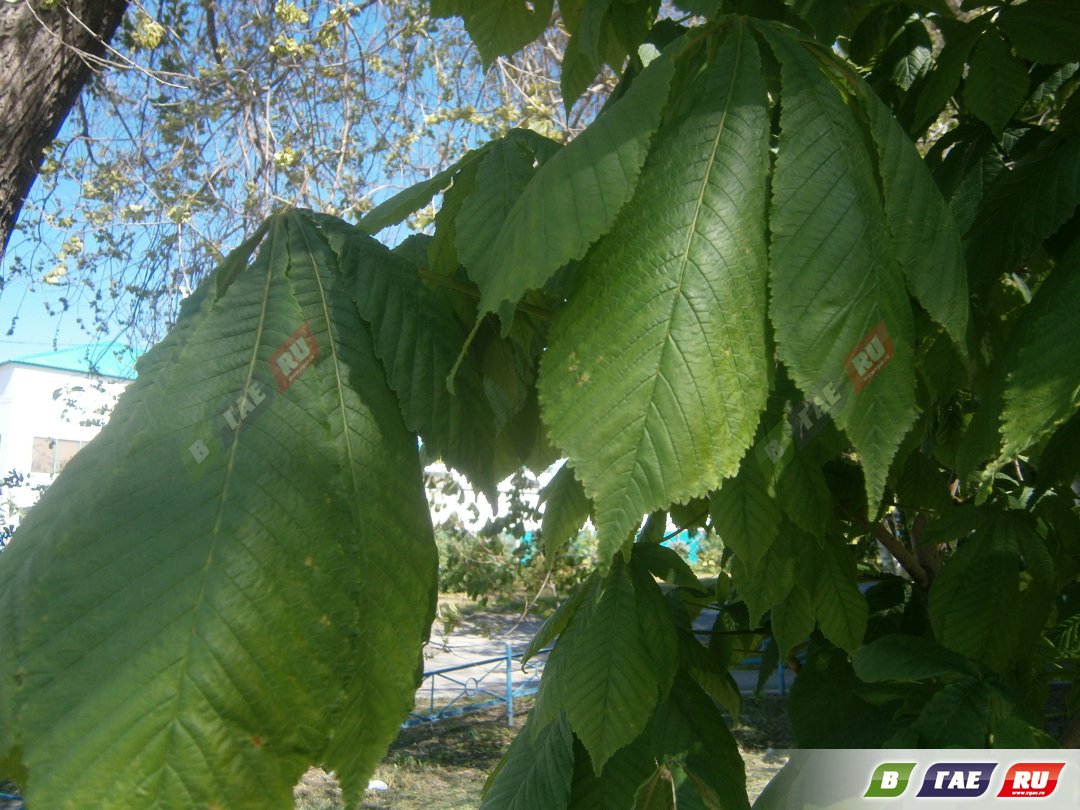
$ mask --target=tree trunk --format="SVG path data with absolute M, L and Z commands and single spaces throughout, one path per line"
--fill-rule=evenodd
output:
M 4 66 L 0 89 L 0 259 L 3 254 L 22 205 L 42 163 L 45 148 L 51 143 L 94 68 L 93 58 L 105 55 L 105 45 L 114 33 L 127 7 L 127 0 L 76 0 L 44 2 L 40 0 L 3 0 L 0 4 L 0 65 Z

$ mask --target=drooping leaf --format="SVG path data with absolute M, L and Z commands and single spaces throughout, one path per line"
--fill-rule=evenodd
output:
M 1053 234 L 1072 217 L 1080 202 L 1080 135 L 1049 138 L 1030 155 L 1019 161 L 1011 171 L 1001 173 L 989 191 L 968 236 L 968 260 L 977 278 L 989 280 L 996 279 L 1002 272 L 1010 272 L 1046 238 Z
M 1069 0 L 1029 0 L 1024 4 L 1004 6 L 996 22 L 1022 56 L 1033 61 L 1050 64 L 1071 62 L 1080 60 L 1080 7 Z
M 1014 362 L 1005 369 L 1004 407 L 1001 430 L 1004 442 L 998 464 L 1012 458 L 1044 437 L 1077 413 L 1080 403 L 1080 334 L 1075 327 L 1075 315 L 1080 309 L 1080 244 L 1077 245 L 1036 292 L 1025 318 L 1031 325 L 1026 331 L 1027 338 L 1017 349 Z
M 666 695 L 676 674 L 679 658 L 679 639 L 668 602 L 647 566 L 644 558 L 632 555 L 629 567 L 632 581 L 640 631 L 653 661 L 653 669 L 661 695 Z
M 563 264 L 582 257 L 592 243 L 609 230 L 616 217 L 633 192 L 652 137 L 659 123 L 674 71 L 673 58 L 682 46 L 678 43 L 657 59 L 633 82 L 626 94 L 582 133 L 540 167 L 509 212 L 499 234 L 485 258 L 471 267 L 471 276 L 482 289 L 481 310 L 495 313 L 505 301 L 517 302 L 529 289 L 539 289 Z
M 594 773 L 588 753 L 578 740 L 575 745 L 575 767 L 568 810 L 625 810 L 633 805 L 635 792 L 656 765 L 648 746 L 646 735 L 642 735 L 631 744 L 621 749 L 610 758 L 599 776 Z
M 559 717 L 565 706 L 565 695 L 569 676 L 565 674 L 576 665 L 575 650 L 586 638 L 592 617 L 596 611 L 603 579 L 595 571 L 579 588 L 562 608 L 546 621 L 526 650 L 525 661 L 549 643 L 558 634 L 558 639 L 546 661 L 536 702 L 530 714 L 527 729 L 534 735 Z
M 568 598 L 544 623 L 527 645 L 522 657 L 522 666 L 539 652 L 554 641 L 570 623 L 582 603 L 595 598 L 596 589 L 599 584 L 600 576 L 594 572 L 584 581 L 575 587 Z
M 646 637 L 640 626 L 635 589 L 626 566 L 618 562 L 612 569 L 594 608 L 561 669 L 559 693 L 572 729 L 588 751 L 595 771 L 598 775 L 611 756 L 642 732 L 660 696 L 660 681 Z
M 1068 420 L 1080 405 L 1080 382 L 1077 378 L 1075 356 L 1076 335 L 1067 328 L 1072 316 L 1062 314 L 1074 312 L 1080 291 L 1075 270 L 1080 264 L 1080 247 L 1071 251 L 1043 283 L 1015 326 L 1003 355 L 996 364 L 994 376 L 986 387 L 980 407 L 973 418 L 961 447 L 960 474 L 965 478 L 982 464 L 989 461 L 988 475 Z
M 947 685 L 933 695 L 911 727 L 919 734 L 921 744 L 929 747 L 940 748 L 986 748 L 986 739 L 990 716 L 990 691 L 984 681 L 970 677 Z
M 13 735 L 30 769 L 29 798 L 38 807 L 187 808 L 195 805 L 228 808 L 293 807 L 292 786 L 308 765 L 320 761 L 336 771 L 356 798 L 412 703 L 434 606 L 436 559 L 414 435 L 406 430 L 375 353 L 369 330 L 349 301 L 333 253 L 309 217 L 290 211 L 273 218 L 257 258 L 234 257 L 187 301 L 175 331 L 139 363 L 139 378 L 122 397 L 110 425 L 72 461 L 20 527 L 20 540 L 0 557 L 0 671 Z
M 833 538 L 827 538 L 821 553 L 813 597 L 818 624 L 825 637 L 842 649 L 851 652 L 861 645 L 868 621 L 868 606 L 858 587 L 855 559 L 852 549 Z
M 481 810 L 532 810 L 540 807 L 562 810 L 568 805 L 574 766 L 573 738 L 565 718 L 561 716 L 546 727 L 534 738 L 532 734 L 524 732 L 518 734 L 485 787 Z
M 675 585 L 700 591 L 703 587 L 691 568 L 678 552 L 666 546 L 653 543 L 640 543 L 634 543 L 632 560 L 641 564 L 653 575 L 662 580 Z
M 963 100 L 970 111 L 989 126 L 994 135 L 999 137 L 1008 121 L 1026 97 L 1029 86 L 1029 78 L 1024 64 L 1012 55 L 1008 45 L 997 32 L 992 31 L 983 34 L 975 45 L 972 55 L 968 75 L 964 83 Z
M 752 564 L 736 556 L 732 572 L 738 595 L 746 604 L 751 622 L 756 624 L 765 612 L 785 599 L 800 578 L 796 573 L 796 567 L 804 551 L 799 542 L 809 539 L 812 544 L 812 539 L 789 524 L 784 524 L 760 560 Z
M 931 640 L 911 635 L 891 634 L 880 638 L 856 650 L 851 659 L 856 674 L 863 682 L 896 681 L 920 681 L 936 677 L 974 674 L 975 670 L 965 658 Z
M 804 453 L 796 453 L 791 460 L 783 469 L 776 485 L 777 496 L 784 511 L 797 526 L 816 537 L 822 537 L 833 518 L 833 499 L 820 466 Z
M 778 534 L 783 517 L 781 508 L 769 493 L 765 476 L 755 458 L 751 455 L 744 460 L 737 475 L 725 481 L 722 486 L 711 498 L 711 510 L 714 526 L 724 544 L 749 564 L 754 564 L 766 554 Z
M 602 558 L 606 560 L 645 512 L 703 495 L 733 473 L 753 436 L 769 388 L 763 314 L 765 295 L 764 191 L 767 168 L 768 119 L 756 45 L 749 34 L 738 28 L 727 38 L 697 86 L 691 111 L 658 138 L 632 204 L 579 270 L 585 279 L 553 323 L 550 347 L 542 362 L 540 388 L 545 415 L 555 442 L 567 452 L 595 504 Z
M 534 172 L 532 155 L 520 140 L 505 138 L 493 142 L 479 163 L 472 193 L 466 198 L 455 218 L 455 237 L 458 257 L 466 270 L 483 263 L 509 212 L 529 182 Z
M 879 688 L 864 685 L 857 679 L 845 652 L 832 646 L 812 645 L 807 658 L 791 688 L 788 709 L 793 731 L 800 748 L 836 748 L 848 746 L 866 748 L 879 748 L 892 734 L 892 718 L 896 706 L 869 690 Z
M 1020 558 L 1014 525 L 1008 520 L 986 521 L 973 537 L 961 543 L 934 580 L 929 597 L 929 611 L 935 634 L 941 644 L 969 658 L 984 661 L 990 668 L 1001 671 L 1009 664 L 1018 643 L 1020 631 L 1018 612 L 1020 599 L 1019 580 Z
M 534 40 L 545 30 L 551 19 L 555 0 L 464 0 L 431 0 L 432 13 L 438 17 L 461 16 L 465 27 L 481 55 L 485 67 L 489 67 L 498 56 L 510 56 Z
M 909 96 L 910 101 L 902 112 L 902 118 L 910 135 L 914 137 L 921 136 L 938 117 L 960 83 L 968 59 L 985 26 L 980 20 L 969 23 L 953 25 L 946 29 L 946 43 L 937 58 L 935 67 L 912 90 Z
M 492 492 L 498 479 L 495 467 L 495 417 L 476 364 L 469 355 L 458 365 L 458 356 L 467 339 L 467 330 L 455 315 L 448 291 L 425 288 L 416 268 L 368 236 L 344 234 L 341 249 L 341 262 L 349 286 L 348 291 L 363 317 L 371 324 L 376 351 L 386 370 L 386 377 L 397 396 L 406 425 L 420 435 L 433 454 L 466 475 L 483 491 Z M 457 365 L 451 394 L 448 378 Z
M 387 227 L 398 224 L 411 214 L 428 204 L 432 198 L 449 187 L 454 176 L 463 169 L 479 160 L 487 150 L 488 145 L 471 151 L 447 168 L 429 178 L 402 191 L 379 204 L 361 218 L 357 226 L 366 233 L 373 234 Z
M 427 264 L 430 272 L 438 276 L 452 278 L 459 272 L 460 262 L 457 249 L 457 231 L 456 222 L 458 214 L 475 189 L 479 161 L 474 161 L 462 167 L 443 194 L 442 204 L 434 217 L 435 232 L 429 243 Z
M 902 267 L 907 287 L 911 294 L 935 320 L 943 326 L 958 346 L 964 346 L 969 312 L 966 266 L 958 232 L 950 210 L 918 151 L 885 105 L 872 92 L 863 96 L 869 116 L 871 133 L 878 150 L 878 171 L 884 192 L 885 212 L 894 252 Z
M 797 385 L 806 393 L 836 382 L 850 386 L 854 394 L 829 414 L 850 438 L 861 457 L 869 512 L 876 514 L 892 457 L 915 417 L 913 323 L 901 269 L 895 258 L 864 134 L 842 94 L 804 47 L 779 29 L 762 29 L 780 62 L 783 82 L 779 144 L 772 186 L 770 273 L 772 291 L 770 309 L 780 355 Z
M 721 656 L 697 640 L 692 634 L 684 632 L 679 635 L 680 646 L 681 669 L 690 677 L 719 705 L 726 709 L 734 718 L 738 718 L 741 706 L 741 696 L 738 685 L 727 668 L 726 663 Z
M 678 785 L 679 807 L 696 806 L 690 802 L 703 794 L 694 783 L 700 783 L 707 787 L 706 793 L 719 797 L 719 804 L 703 804 L 707 808 L 720 807 L 732 810 L 748 810 L 745 769 L 737 744 L 724 719 L 710 697 L 685 673 L 680 673 L 668 699 L 659 706 L 650 724 L 651 745 L 657 760 L 678 761 L 691 779 L 689 784 Z
M 557 554 L 578 532 L 589 518 L 592 505 L 569 463 L 564 463 L 541 492 L 540 500 L 545 505 L 541 527 L 545 556 L 552 565 Z
M 906 91 L 922 76 L 929 70 L 932 64 L 932 41 L 927 31 L 925 21 L 915 17 L 902 26 L 881 56 L 880 65 L 889 67 L 891 82 Z
M 799 583 L 793 587 L 784 600 L 771 609 L 771 621 L 772 631 L 777 643 L 780 657 L 785 658 L 793 648 L 805 641 L 813 631 L 816 625 L 816 619 L 814 599 L 810 592 Z
M 662 763 L 657 765 L 654 771 L 639 787 L 635 794 L 632 810 L 675 810 L 676 804 L 675 785 L 671 770 L 667 764 Z

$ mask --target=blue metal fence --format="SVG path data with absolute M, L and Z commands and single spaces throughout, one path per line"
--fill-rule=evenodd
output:
M 402 726 L 408 727 L 499 705 L 505 706 L 508 726 L 514 725 L 514 699 L 536 693 L 549 648 L 539 651 L 524 667 L 520 663 L 525 651 L 515 652 L 511 643 L 506 643 L 503 655 L 474 660 L 458 665 L 426 671 L 417 694 L 417 703 Z M 515 685 L 515 673 L 518 667 L 525 677 Z

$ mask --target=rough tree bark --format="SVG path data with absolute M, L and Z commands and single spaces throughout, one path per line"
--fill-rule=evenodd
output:
M 93 58 L 102 56 L 127 7 L 127 0 L 1 0 L 0 5 L 0 171 L 0 253 L 2 257 L 18 215 L 41 165 L 45 148 L 50 144 L 94 69 Z

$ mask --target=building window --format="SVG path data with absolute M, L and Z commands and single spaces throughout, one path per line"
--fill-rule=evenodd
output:
M 79 441 L 38 437 L 34 437 L 31 466 L 31 473 L 43 473 L 51 475 L 58 475 L 84 443 Z

